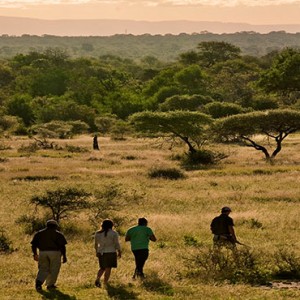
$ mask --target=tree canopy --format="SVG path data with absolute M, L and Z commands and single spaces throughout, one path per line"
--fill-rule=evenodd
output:
M 185 143 L 188 147 L 190 152 L 196 152 L 195 146 L 198 146 L 205 141 L 205 130 L 208 125 L 211 124 L 212 120 L 209 116 L 199 112 L 180 111 L 158 112 L 147 111 L 134 114 L 130 117 L 130 121 L 137 131 L 151 135 L 155 135 L 166 138 L 179 139 Z
M 253 112 L 231 116 L 218 120 L 214 125 L 214 130 L 219 138 L 224 141 L 244 141 L 246 145 L 263 152 L 267 160 L 272 160 L 281 150 L 283 140 L 290 134 L 300 130 L 300 111 L 284 110 L 277 109 L 263 112 Z M 275 142 L 275 149 L 271 152 L 267 148 L 265 140 L 260 140 L 258 135 L 263 135 L 274 142 Z

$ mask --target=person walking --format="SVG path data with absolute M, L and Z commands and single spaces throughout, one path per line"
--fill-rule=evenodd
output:
M 214 236 L 213 237 L 213 242 L 215 247 L 219 247 L 223 246 L 235 249 L 236 245 L 238 242 L 235 234 L 234 225 L 233 219 L 229 216 L 232 210 L 228 207 L 226 206 L 221 209 L 221 214 L 213 219 L 210 226 L 212 232 Z
M 101 230 L 97 231 L 95 235 L 95 245 L 96 255 L 99 261 L 99 268 L 95 282 L 96 287 L 101 287 L 100 279 L 104 273 L 104 284 L 107 284 L 110 277 L 112 268 L 117 268 L 117 256 L 121 259 L 121 249 L 119 241 L 119 236 L 117 232 L 112 229 L 114 224 L 111 220 L 107 219 L 102 222 L 101 226 Z
M 151 228 L 147 227 L 148 223 L 147 219 L 143 218 L 138 218 L 138 225 L 130 228 L 127 232 L 125 237 L 125 241 L 130 241 L 131 245 L 131 249 L 134 255 L 136 268 L 133 277 L 134 280 L 137 276 L 142 279 L 145 277 L 143 270 L 145 263 L 148 258 L 149 254 L 149 242 L 150 240 L 154 242 L 157 240 Z
M 46 285 L 48 290 L 57 288 L 56 283 L 61 266 L 61 262 L 66 264 L 67 260 L 66 251 L 66 246 L 67 242 L 63 234 L 58 231 L 59 224 L 54 220 L 48 220 L 46 223 L 46 228 L 39 231 L 35 234 L 31 242 L 31 246 L 34 260 L 38 262 L 38 273 L 37 273 L 35 286 L 37 291 L 42 291 L 42 285 L 46 280 Z M 38 253 L 37 248 L 39 251 Z

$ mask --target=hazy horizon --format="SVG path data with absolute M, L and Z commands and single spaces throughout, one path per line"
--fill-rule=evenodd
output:
M 182 21 L 240 23 L 246 23 L 251 25 L 296 24 L 300 23 L 299 17 L 300 13 L 300 0 L 144 0 L 48 0 L 0 0 L 0 16 L 7 17 L 16 17 L 31 18 L 45 20 L 97 20 L 101 19 L 116 20 L 124 20 L 152 22 L 167 21 Z

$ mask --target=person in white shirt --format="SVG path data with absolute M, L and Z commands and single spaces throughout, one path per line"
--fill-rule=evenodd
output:
M 101 226 L 101 230 L 97 231 L 95 235 L 95 245 L 96 255 L 99 260 L 99 270 L 96 279 L 95 284 L 97 287 L 101 287 L 100 279 L 104 273 L 104 284 L 108 284 L 107 283 L 110 277 L 111 272 L 111 268 L 117 268 L 117 256 L 121 259 L 121 249 L 119 241 L 119 236 L 117 232 L 112 229 L 114 224 L 111 220 L 107 219 L 102 222 Z

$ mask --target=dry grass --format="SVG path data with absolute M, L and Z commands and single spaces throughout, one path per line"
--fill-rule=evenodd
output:
M 215 167 L 203 170 L 185 171 L 187 177 L 181 180 L 149 179 L 147 173 L 153 167 L 179 167 L 178 162 L 169 159 L 172 152 L 166 148 L 155 147 L 155 141 L 130 138 L 125 141 L 113 141 L 108 138 L 99 138 L 100 151 L 92 151 L 85 153 L 71 153 L 64 150 L 40 150 L 34 153 L 19 153 L 18 148 L 31 142 L 26 138 L 13 137 L 9 140 L 1 140 L 0 143 L 12 148 L 0 151 L 0 157 L 4 159 L 0 164 L 0 227 L 5 229 L 16 251 L 8 255 L 0 255 L 0 299 L 83 299 L 254 299 L 300 299 L 300 290 L 277 290 L 245 285 L 208 285 L 188 279 L 182 276 L 186 267 L 184 259 L 193 248 L 185 244 L 184 236 L 194 237 L 204 247 L 211 245 L 210 222 L 223 205 L 231 206 L 239 239 L 250 246 L 257 252 L 270 258 L 279 247 L 292 247 L 299 255 L 300 249 L 299 215 L 300 211 L 300 135 L 294 135 L 286 141 L 275 165 L 267 165 L 263 159 L 262 154 L 252 149 L 233 146 L 218 146 L 220 151 L 230 152 L 231 156 Z M 117 200 L 119 208 L 116 213 L 124 222 L 118 230 L 122 233 L 130 226 L 134 225 L 139 216 L 147 217 L 159 240 L 156 244 L 151 244 L 151 252 L 145 271 L 149 276 L 148 283 L 132 282 L 133 258 L 128 245 L 122 235 L 123 256 L 119 263 L 118 269 L 113 271 L 111 285 L 107 290 L 94 288 L 93 282 L 98 267 L 93 248 L 93 228 L 88 219 L 87 213 L 75 214 L 69 220 L 73 225 L 82 229 L 81 236 L 69 236 L 68 254 L 69 262 L 62 267 L 58 282 L 61 293 L 57 298 L 45 293 L 43 297 L 36 293 L 33 287 L 37 267 L 31 256 L 30 243 L 31 237 L 23 233 L 22 227 L 15 222 L 21 215 L 32 212 L 34 208 L 29 205 L 29 199 L 34 195 L 40 195 L 46 191 L 60 187 L 80 187 L 92 193 L 110 185 L 117 185 L 122 192 Z M 63 147 L 68 144 L 92 149 L 92 137 L 83 136 L 72 140 L 57 140 L 56 143 Z M 30 176 L 57 176 L 59 180 L 25 181 L 12 178 Z M 180 153 L 183 149 L 177 148 L 172 151 Z

